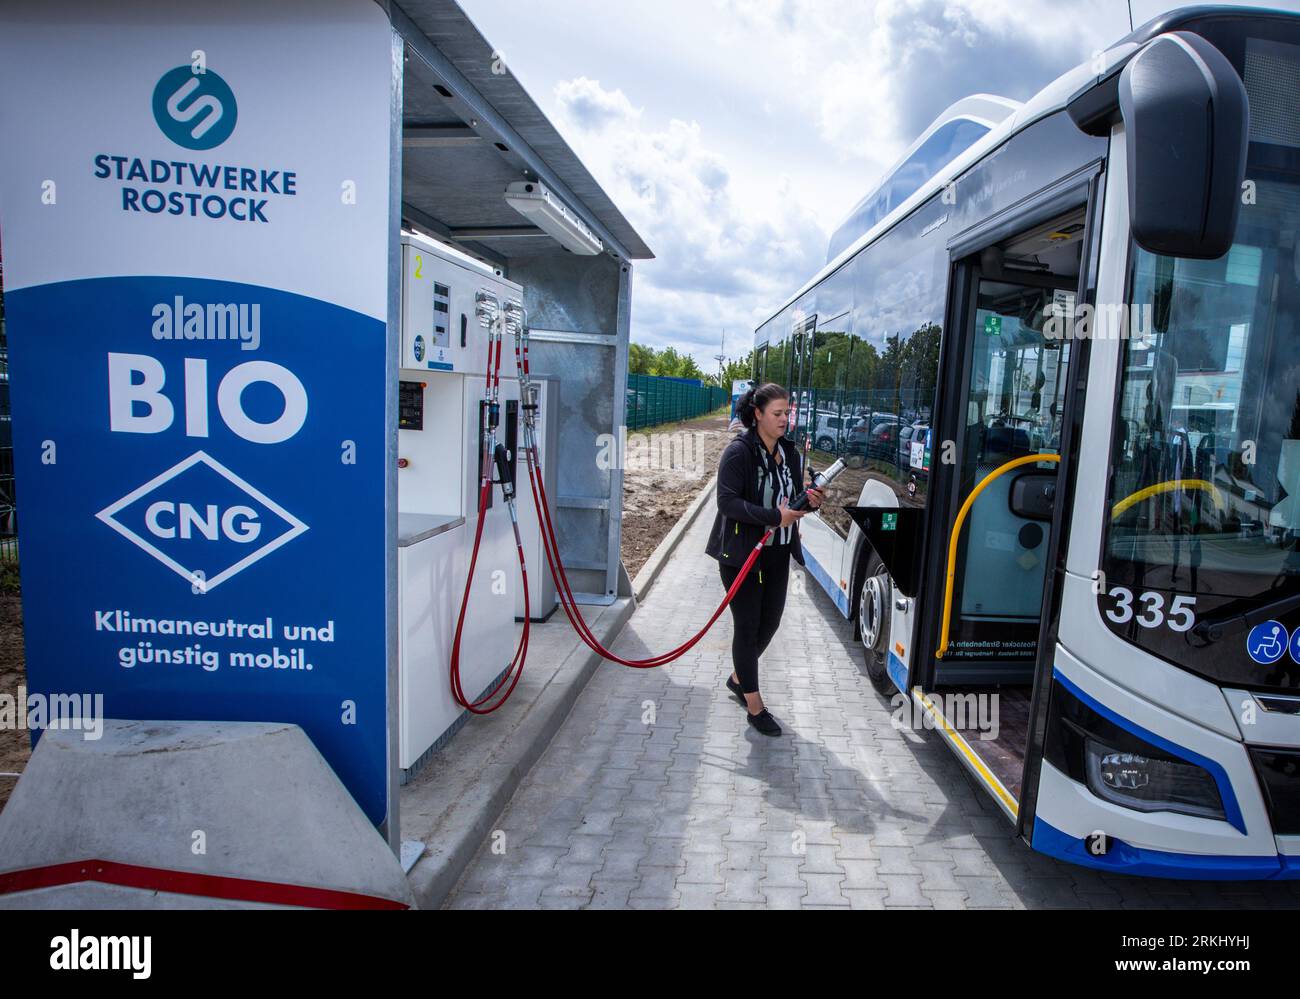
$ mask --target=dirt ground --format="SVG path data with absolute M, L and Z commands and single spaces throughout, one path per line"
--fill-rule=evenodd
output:
M 19 687 L 25 684 L 21 599 L 17 593 L 0 593 L 0 695 L 7 695 L 16 701 Z M 0 809 L 2 809 L 16 783 L 16 778 L 5 776 L 10 773 L 21 773 L 30 755 L 30 736 L 25 729 L 0 727 Z
M 728 432 L 728 409 L 715 414 L 675 424 L 667 424 L 629 434 L 625 465 L 621 555 L 629 575 L 633 578 L 703 486 L 715 473 L 722 450 L 733 435 Z

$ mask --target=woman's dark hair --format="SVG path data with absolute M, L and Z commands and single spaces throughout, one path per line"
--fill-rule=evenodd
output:
M 737 405 L 737 416 L 746 428 L 752 428 L 755 423 L 757 411 L 764 411 L 771 402 L 777 399 L 789 399 L 788 392 L 778 384 L 769 382 L 757 387 L 752 387 L 739 398 Z

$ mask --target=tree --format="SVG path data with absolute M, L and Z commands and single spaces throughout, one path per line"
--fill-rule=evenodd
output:
M 658 350 L 643 344 L 629 343 L 628 370 L 629 374 L 698 379 L 704 384 L 718 385 L 717 373 L 705 373 L 691 355 L 679 353 L 675 347 L 669 346 Z M 733 380 L 752 378 L 753 350 L 740 358 L 725 363 L 721 388 L 729 388 Z
M 654 349 L 641 344 L 629 343 L 628 370 L 630 374 L 640 374 L 647 375 L 651 374 L 655 361 L 655 353 Z
M 658 352 L 652 370 L 652 374 L 663 377 L 680 377 L 683 364 L 683 358 L 678 353 L 675 347 L 669 346 Z
M 753 376 L 753 350 L 739 358 L 724 361 L 720 385 L 718 376 L 710 376 L 705 380 L 711 384 L 718 384 L 721 388 L 730 389 L 731 384 L 737 380 L 750 380 Z

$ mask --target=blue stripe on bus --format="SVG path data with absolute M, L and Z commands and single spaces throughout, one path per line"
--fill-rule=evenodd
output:
M 830 576 L 820 565 L 808 549 L 805 546 L 803 551 L 805 563 L 805 567 L 833 600 L 837 607 L 845 617 L 849 616 L 848 598 L 833 581 Z
M 1054 667 L 1052 676 L 1066 689 L 1098 714 L 1120 727 L 1170 754 L 1184 759 L 1205 769 L 1214 778 L 1223 802 L 1226 820 L 1243 834 L 1247 833 L 1243 815 L 1226 771 L 1218 762 L 1177 744 L 1146 729 L 1121 715 L 1086 693 Z
M 889 652 L 888 667 L 888 672 L 891 680 L 897 689 L 902 693 L 906 693 L 906 688 L 907 666 L 891 651 Z
M 1242 880 L 1285 880 L 1300 879 L 1300 858 L 1274 855 L 1238 856 L 1230 855 L 1205 855 L 1170 852 L 1132 846 L 1111 836 L 1105 856 L 1093 855 L 1082 838 L 1072 836 L 1056 828 L 1040 817 L 1035 817 L 1032 846 L 1035 851 L 1072 863 L 1114 873 L 1141 876 L 1209 880 L 1227 879 Z

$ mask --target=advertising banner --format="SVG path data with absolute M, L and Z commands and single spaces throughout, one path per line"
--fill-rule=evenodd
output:
M 391 28 L 374 0 L 258 3 L 239 1 L 193 7 L 171 3 L 9 3 L 0 12 L 0 219 L 10 360 L 28 687 L 43 694 L 103 694 L 105 715 L 118 718 L 282 721 L 301 725 L 371 819 L 380 824 L 388 812 L 385 480 L 389 205 Z

